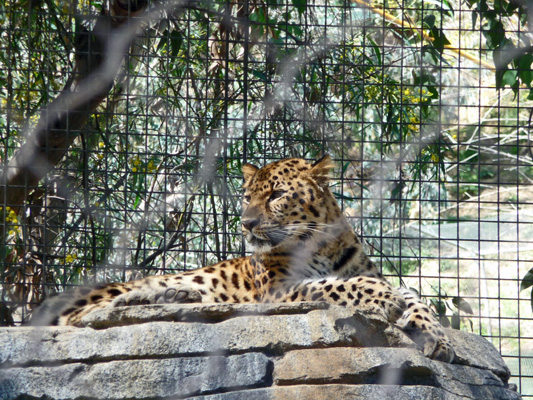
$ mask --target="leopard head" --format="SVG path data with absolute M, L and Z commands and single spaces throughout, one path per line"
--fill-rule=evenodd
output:
M 242 227 L 244 237 L 254 248 L 255 252 L 267 252 L 275 248 L 288 250 L 303 243 L 316 236 L 324 226 L 331 222 L 332 217 L 329 212 L 331 203 L 339 210 L 328 187 L 330 169 L 334 167 L 328 155 L 312 164 L 302 159 L 293 158 L 278 161 L 259 168 L 249 164 L 243 165 L 244 185 Z

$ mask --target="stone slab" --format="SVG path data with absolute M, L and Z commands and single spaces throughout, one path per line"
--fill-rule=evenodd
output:
M 147 360 L 133 360 L 113 361 L 91 365 L 78 363 L 57 366 L 17 368 L 9 368 L 1 371 L 0 384 L 0 400 L 9 400 L 20 398 L 85 399 L 143 399 L 163 397 L 186 397 L 191 395 L 237 388 L 264 386 L 269 381 L 270 361 L 265 355 L 258 353 L 250 353 L 226 357 L 220 356 Z
M 428 359 L 419 352 L 412 349 L 370 348 L 331 348 L 323 349 L 296 350 L 289 352 L 274 362 L 273 382 L 278 385 L 320 385 L 336 383 L 343 384 L 408 385 L 434 386 L 460 398 L 485 399 L 518 399 L 519 395 L 506 387 L 504 383 L 496 374 L 489 370 L 460 365 L 452 365 Z
M 445 329 L 446 332 L 450 338 L 456 354 L 454 363 L 464 365 L 491 370 L 507 382 L 511 374 L 503 359 L 492 343 L 485 338 L 478 335 L 451 329 Z
M 216 324 L 175 322 L 157 322 L 96 330 L 88 328 L 44 327 L 0 328 L 0 366 L 37 365 L 56 362 L 104 361 L 128 358 L 202 355 L 221 352 L 236 353 L 258 351 L 280 354 L 291 349 L 336 346 L 369 346 L 414 347 L 413 343 L 398 329 L 378 318 L 362 314 L 353 315 L 344 309 L 329 310 L 314 310 L 304 314 L 244 316 L 233 318 Z
M 474 399 L 485 400 L 518 400 L 522 398 L 515 392 L 503 389 L 494 392 L 488 397 L 467 397 L 449 392 L 442 388 L 427 386 L 369 385 L 326 384 L 324 385 L 304 385 L 275 387 L 233 392 L 191 397 L 191 399 L 198 400 L 308 400 L 375 400 L 379 399 L 404 400 L 470 400 Z
M 331 384 L 333 385 L 305 386 L 277 387 L 225 393 L 203 396 L 193 397 L 194 400 L 309 400 L 375 400 L 379 399 L 408 400 L 465 400 L 455 397 L 443 397 L 446 395 L 440 390 L 433 387 L 405 387 L 381 385 L 347 385 Z
M 82 318 L 82 325 L 98 329 L 157 321 L 190 322 L 197 322 L 214 323 L 240 316 L 261 315 L 276 315 L 303 314 L 315 310 L 328 309 L 330 304 L 322 302 L 301 302 L 299 303 L 286 303 L 232 304 L 228 303 L 206 304 L 197 303 L 189 304 L 160 304 L 126 307 L 106 308 L 93 311 Z

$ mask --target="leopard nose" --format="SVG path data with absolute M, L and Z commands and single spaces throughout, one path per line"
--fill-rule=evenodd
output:
M 258 225 L 260 221 L 258 218 L 252 218 L 248 219 L 243 219 L 242 221 L 242 225 L 249 231 L 251 231 L 254 227 Z

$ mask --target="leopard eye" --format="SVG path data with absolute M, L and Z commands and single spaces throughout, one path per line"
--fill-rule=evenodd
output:
M 272 201 L 280 198 L 284 196 L 286 192 L 282 190 L 276 190 L 271 193 L 271 194 L 268 201 Z
M 243 202 L 248 203 L 250 202 L 251 198 L 252 197 L 248 195 L 244 195 L 243 198 Z

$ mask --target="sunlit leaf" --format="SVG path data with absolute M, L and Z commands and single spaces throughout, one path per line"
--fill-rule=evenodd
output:
M 461 297 L 453 297 L 452 302 L 457 309 L 461 311 L 465 312 L 469 314 L 473 314 L 473 311 L 469 303 Z

